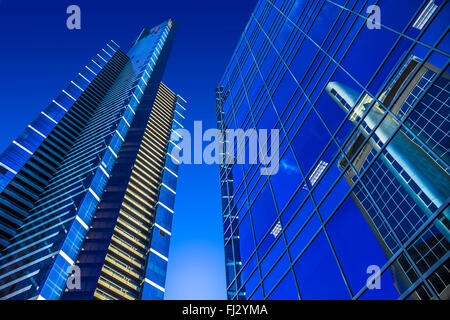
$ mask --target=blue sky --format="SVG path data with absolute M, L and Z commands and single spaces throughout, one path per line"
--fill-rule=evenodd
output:
M 10 143 L 69 82 L 100 48 L 112 39 L 126 52 L 144 26 L 153 26 L 168 18 L 173 18 L 179 22 L 179 29 L 163 81 L 173 90 L 188 100 L 188 115 L 185 123 L 186 129 L 192 129 L 194 120 L 203 120 L 203 128 L 215 128 L 215 109 L 214 90 L 228 62 L 255 5 L 257 0 L 199 1 L 146 1 L 142 0 L 114 1 L 103 0 L 51 1 L 24 1 L 0 0 L 0 38 L 2 42 L 0 65 L 0 106 L 2 113 L 0 120 L 0 153 Z M 166 299 L 225 299 L 225 281 L 224 262 L 218 167 L 205 165 L 187 165 L 181 167 L 177 195 L 166 290 Z M 67 30 L 66 25 L 66 7 L 75 3 L 81 7 L 81 30 Z

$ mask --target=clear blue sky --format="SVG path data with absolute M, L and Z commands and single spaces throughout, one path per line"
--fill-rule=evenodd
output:
M 26 1 L 0 0 L 0 37 L 1 41 L 0 64 L 0 153 L 11 142 L 68 83 L 108 40 L 115 40 L 125 52 L 144 26 L 156 25 L 169 17 L 179 21 L 179 29 L 163 82 L 188 101 L 188 116 L 185 123 L 186 129 L 193 129 L 193 120 L 202 120 L 204 128 L 215 128 L 215 110 L 214 89 L 222 74 L 256 3 L 256 0 L 240 0 L 216 1 L 209 0 L 173 1 L 130 0 L 124 1 L 94 0 L 58 0 Z M 225 299 L 225 277 L 218 171 L 217 166 L 195 165 L 181 166 L 177 195 L 166 290 L 166 299 Z M 74 3 L 80 6 L 82 17 L 81 30 L 67 30 L 66 25 L 66 8 Z

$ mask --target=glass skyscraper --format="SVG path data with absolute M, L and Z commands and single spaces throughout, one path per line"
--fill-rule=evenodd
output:
M 178 170 L 177 159 L 172 159 L 171 152 L 175 146 L 176 130 L 182 127 L 186 101 L 161 82 L 174 37 L 176 26 L 171 19 L 153 28 L 144 28 L 126 55 L 113 40 L 103 47 L 69 84 L 0 156 L 0 299 L 163 299 Z
M 259 0 L 216 90 L 217 127 L 225 133 L 227 129 L 279 129 L 279 145 L 266 146 L 273 152 L 279 150 L 280 164 L 271 175 L 260 175 L 260 163 L 230 164 L 224 162 L 220 167 L 228 299 L 450 299 L 450 244 L 448 199 L 450 195 L 449 156 L 450 74 L 448 68 L 450 53 L 448 30 L 450 7 L 447 1 L 429 0 L 367 1 L 361 0 Z M 235 150 L 246 153 L 250 139 L 246 139 Z

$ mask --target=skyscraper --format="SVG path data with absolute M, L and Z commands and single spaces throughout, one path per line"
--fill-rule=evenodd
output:
M 280 144 L 269 146 L 280 153 L 279 170 L 268 176 L 260 175 L 259 164 L 222 164 L 220 172 L 221 183 L 228 299 L 449 299 L 450 284 L 448 199 L 450 194 L 449 159 L 449 75 L 450 42 L 446 36 L 450 6 L 447 1 L 429 0 L 379 2 L 376 8 L 366 1 L 329 1 L 259 0 L 216 90 L 216 108 L 219 129 L 279 129 Z M 246 151 L 248 140 L 236 150 Z
M 114 41 L 109 42 L 50 104 L 0 156 L 0 299 L 163 299 L 177 177 L 177 159 L 172 160 L 173 138 L 174 130 L 182 127 L 186 101 L 161 82 L 174 37 L 175 27 L 171 19 L 153 28 L 144 28 L 127 53 L 122 52 Z

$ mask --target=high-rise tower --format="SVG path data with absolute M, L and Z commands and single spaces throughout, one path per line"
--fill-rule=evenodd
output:
M 219 130 L 279 129 L 279 144 L 270 146 L 279 153 L 279 167 L 269 176 L 259 174 L 262 163 L 223 163 L 220 169 L 228 299 L 450 299 L 450 265 L 449 210 L 450 183 L 449 156 L 450 142 L 449 71 L 450 45 L 447 26 L 450 3 L 442 0 L 413 0 L 379 1 L 374 6 L 366 1 L 259 0 L 216 90 L 216 108 Z M 250 142 L 244 141 L 235 149 L 244 152 Z M 377 11 L 382 13 L 377 21 Z
M 109 42 L 50 104 L 0 156 L 0 293 L 0 299 L 163 299 L 177 177 L 177 159 L 172 159 L 173 131 L 183 126 L 185 100 L 173 92 L 161 82 L 174 37 L 175 27 L 171 19 L 153 28 L 144 28 L 126 55 L 114 41 Z

